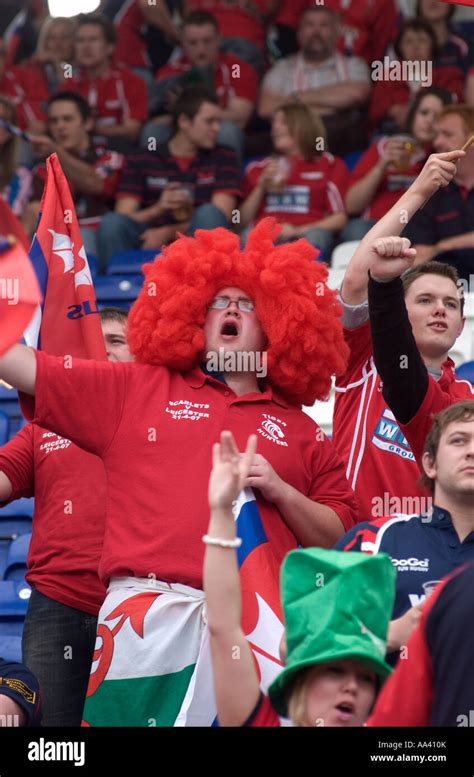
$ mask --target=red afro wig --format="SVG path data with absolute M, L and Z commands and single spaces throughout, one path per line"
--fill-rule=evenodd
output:
M 268 340 L 267 359 L 267 373 L 270 384 L 293 405 L 312 405 L 316 399 L 327 398 L 331 384 L 331 375 L 344 372 L 348 352 L 339 318 L 341 310 L 334 291 L 326 287 L 327 271 L 325 264 L 316 262 L 317 251 L 304 239 L 275 246 L 274 241 L 281 230 L 273 218 L 264 218 L 251 232 L 245 250 L 241 252 L 238 236 L 226 229 L 198 230 L 195 237 L 180 237 L 163 251 L 163 256 L 144 266 L 145 279 L 144 286 L 130 313 L 128 323 L 128 338 L 131 350 L 138 362 L 160 365 L 185 372 L 197 365 L 205 350 L 204 324 L 209 303 L 220 289 L 229 286 L 241 288 L 254 300 L 256 314 Z

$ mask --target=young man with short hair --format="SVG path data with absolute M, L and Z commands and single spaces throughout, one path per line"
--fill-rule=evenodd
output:
M 405 436 L 402 418 L 387 399 L 387 386 L 383 375 L 379 375 L 372 337 L 368 303 L 369 267 L 374 258 L 384 253 L 388 256 L 398 251 L 414 254 L 407 240 L 398 236 L 407 220 L 442 185 L 446 185 L 456 172 L 453 160 L 462 153 L 432 155 L 416 180 L 398 202 L 364 237 L 348 265 L 340 292 L 345 339 L 351 350 L 346 372 L 337 378 L 333 438 L 335 445 L 346 463 L 346 474 L 360 501 L 362 517 L 375 518 L 393 512 L 413 512 L 406 504 L 424 497 L 418 486 L 419 466 Z M 406 305 L 420 358 L 442 390 L 448 392 L 452 401 L 468 396 L 466 383 L 455 378 L 454 365 L 447 355 L 463 328 L 463 299 L 458 295 L 456 270 L 438 262 L 430 262 L 400 285 L 400 296 Z M 397 385 L 393 388 L 400 401 L 407 401 L 413 396 L 413 386 L 407 382 L 405 391 Z M 383 321 L 380 350 L 394 362 Z M 399 336 L 398 321 L 393 328 L 393 339 Z M 405 378 L 408 369 L 399 370 L 401 378 Z M 406 351 L 399 349 L 400 359 Z
M 43 160 L 55 151 L 70 186 L 85 247 L 87 254 L 97 255 L 96 238 L 97 230 L 102 216 L 113 209 L 115 194 L 125 161 L 123 156 L 117 152 L 98 149 L 92 144 L 90 135 L 93 125 L 90 108 L 86 100 L 79 93 L 64 91 L 52 97 L 48 102 L 47 117 L 48 135 L 32 135 L 32 147 L 35 155 Z M 41 161 L 34 169 L 32 200 L 27 207 L 23 220 L 28 232 L 32 235 L 35 229 L 42 195 L 46 180 L 46 161 Z
M 107 215 L 103 220 L 99 232 L 99 252 L 102 268 L 106 267 L 108 259 L 115 253 L 129 248 L 160 249 L 163 244 L 172 241 L 178 232 L 193 234 L 197 228 L 209 229 L 219 226 L 229 226 L 233 209 L 241 192 L 240 173 L 235 154 L 232 150 L 217 144 L 222 114 L 216 95 L 202 84 L 184 89 L 173 108 L 173 134 L 169 141 L 160 145 L 153 151 L 143 151 L 129 157 L 120 182 L 115 213 Z
M 424 445 L 422 461 L 423 481 L 432 498 L 432 506 L 416 515 L 392 515 L 358 524 L 336 543 L 336 549 L 369 553 L 387 552 L 397 570 L 396 597 L 388 638 L 388 652 L 392 652 L 404 646 L 420 618 L 423 602 L 442 578 L 467 561 L 474 561 L 474 513 L 472 508 L 474 499 L 474 400 L 465 400 L 449 406 L 436 417 Z
M 75 56 L 78 68 L 69 79 L 65 79 L 62 89 L 76 91 L 83 95 L 91 107 L 94 123 L 93 132 L 95 142 L 100 145 L 107 142 L 126 141 L 134 143 L 138 138 L 141 125 L 148 113 L 146 85 L 143 80 L 124 65 L 112 64 L 116 35 L 113 25 L 103 17 L 85 14 L 79 17 L 76 27 Z

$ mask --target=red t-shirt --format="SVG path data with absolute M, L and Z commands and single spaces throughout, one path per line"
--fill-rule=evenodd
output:
M 267 696 L 262 693 L 254 710 L 243 725 L 247 727 L 280 727 L 281 723 L 280 718 L 272 706 Z
M 366 323 L 354 329 L 344 329 L 344 336 L 350 350 L 348 365 L 345 374 L 337 379 L 333 425 L 333 442 L 346 465 L 346 476 L 359 501 L 361 520 L 370 520 L 390 513 L 403 512 L 394 500 L 390 504 L 390 497 L 416 496 L 424 494 L 417 486 L 420 471 L 400 426 L 384 401 L 380 378 L 373 363 L 370 323 Z
M 130 67 L 150 68 L 150 64 L 144 35 L 146 30 L 147 24 L 139 7 L 137 0 L 125 0 L 122 6 L 115 16 L 113 22 L 116 30 L 117 40 L 114 55 L 114 61 Z
M 257 215 L 258 219 L 271 214 L 279 221 L 297 225 L 307 224 L 319 220 L 333 213 L 344 212 L 344 197 L 349 180 L 349 173 L 343 161 L 325 151 L 321 156 L 311 161 L 306 161 L 298 157 L 293 157 L 290 162 L 291 166 L 290 173 L 283 190 L 279 193 L 267 192 L 261 202 Z M 248 165 L 245 172 L 244 187 L 244 198 L 248 196 L 256 186 L 268 160 L 261 160 Z
M 443 364 L 441 377 L 436 381 L 430 374 L 427 392 L 421 406 L 412 420 L 407 424 L 402 424 L 401 428 L 409 443 L 417 461 L 421 464 L 424 443 L 427 435 L 432 425 L 432 417 L 447 407 L 461 400 L 474 400 L 474 387 L 469 381 L 455 378 L 454 363 L 449 357 Z
M 223 2 L 219 0 L 186 0 L 185 7 L 186 14 L 195 11 L 205 11 L 211 13 L 216 19 L 219 25 L 220 33 L 223 38 L 234 37 L 240 37 L 250 41 L 260 48 L 265 45 L 265 31 L 266 19 L 273 4 L 270 0 L 227 0 Z
M 248 100 L 255 104 L 257 99 L 258 84 L 256 72 L 250 65 L 232 54 L 220 53 L 214 72 L 214 87 L 222 108 L 227 108 L 230 102 L 236 97 Z M 183 56 L 166 65 L 158 71 L 155 76 L 157 81 L 163 80 L 186 73 L 193 67 L 190 61 Z
M 13 489 L 10 501 L 23 497 L 36 497 L 32 536 L 28 556 L 28 570 L 26 579 L 30 585 L 45 595 L 63 604 L 97 616 L 106 592 L 98 577 L 98 568 L 104 534 L 106 499 L 106 482 L 104 466 L 100 458 L 80 449 L 70 441 L 34 424 L 28 424 L 10 441 L 0 449 L 0 468 L 11 481 Z
M 87 100 L 92 110 L 94 118 L 105 124 L 114 126 L 123 124 L 126 120 L 135 119 L 141 122 L 145 120 L 148 114 L 146 85 L 143 80 L 126 67 L 122 65 L 116 65 L 108 68 L 104 74 L 95 79 L 89 79 L 86 74 L 80 71 L 62 84 L 59 91 L 70 90 L 78 92 Z
M 352 55 L 364 58 L 369 65 L 376 59 L 382 59 L 388 44 L 393 40 L 396 28 L 397 12 L 394 0 L 324 0 L 324 6 L 338 13 L 341 33 L 338 39 L 338 48 L 347 55 Z M 302 11 L 307 7 L 314 7 L 315 3 L 307 0 L 283 0 L 275 22 L 296 28 Z
M 410 163 L 403 171 L 397 170 L 395 166 L 391 164 L 386 169 L 371 202 L 361 215 L 365 219 L 380 219 L 393 207 L 401 196 L 411 185 L 420 173 L 428 154 L 424 150 L 412 155 Z M 382 155 L 383 149 L 386 143 L 390 138 L 384 137 L 369 147 L 362 156 L 351 173 L 349 187 L 365 177 L 378 163 Z
M 24 72 L 18 67 L 12 67 L 4 72 L 3 77 L 0 78 L 0 94 L 8 98 L 14 106 L 16 111 L 16 121 L 22 130 L 25 130 L 32 121 L 44 119 L 44 114 L 40 109 L 40 103 L 38 99 L 32 99 L 31 94 L 26 92 Z
M 285 481 L 313 500 L 326 504 L 336 512 L 346 529 L 353 525 L 356 514 L 355 498 L 344 477 L 343 466 L 330 441 L 317 434 L 318 428 L 311 419 L 270 390 L 238 397 L 222 382 L 204 374 L 198 367 L 185 375 L 153 365 L 75 360 L 71 369 L 64 370 L 63 359 L 38 351 L 37 356 L 36 408 L 35 420 L 103 458 L 108 480 L 108 509 L 100 575 L 104 581 L 115 576 L 148 577 L 152 572 L 158 579 L 202 588 L 202 571 L 204 552 L 202 537 L 207 531 L 209 516 L 207 489 L 211 466 L 211 448 L 223 429 L 232 430 L 240 449 L 244 449 L 249 433 L 258 433 L 259 451 Z M 290 549 L 296 547 L 297 539 L 282 519 L 276 507 L 263 501 L 262 522 L 278 560 Z M 279 427 L 281 437 L 266 431 L 268 424 Z
M 388 109 L 395 105 L 408 105 L 414 96 L 407 82 L 403 80 L 375 80 L 369 110 L 369 118 L 374 126 L 387 116 Z M 459 67 L 432 67 L 432 81 L 434 86 L 442 87 L 456 96 L 459 102 L 463 102 L 464 84 L 464 75 Z

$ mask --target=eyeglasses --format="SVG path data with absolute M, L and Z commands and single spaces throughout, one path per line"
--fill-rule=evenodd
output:
M 220 297 L 215 297 L 209 305 L 208 307 L 211 309 L 225 310 L 229 307 L 231 303 L 236 303 L 240 311 L 248 313 L 253 312 L 255 308 L 255 306 L 252 300 L 245 298 L 233 299 L 224 296 Z

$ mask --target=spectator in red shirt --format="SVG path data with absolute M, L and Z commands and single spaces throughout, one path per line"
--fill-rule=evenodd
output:
M 147 47 L 147 41 L 146 34 L 151 26 L 162 33 L 162 47 L 165 51 L 158 52 L 161 57 L 163 63 L 167 61 L 174 44 L 179 40 L 179 33 L 173 22 L 166 0 L 155 0 L 151 3 L 147 0 L 113 0 L 107 0 L 101 9 L 104 16 L 113 22 L 117 33 L 117 44 L 114 57 L 115 61 L 131 68 L 138 74 L 145 78 L 147 84 L 152 78 L 150 70 L 152 65 Z
M 431 87 L 418 92 L 407 119 L 406 134 L 380 137 L 361 157 L 351 174 L 350 183 L 345 199 L 346 210 L 349 216 L 359 216 L 350 220 L 341 236 L 341 241 L 357 240 L 362 238 L 380 217 L 385 215 L 417 177 L 432 149 L 431 145 L 436 133 L 436 121 L 444 107 L 453 101 L 450 93 L 438 87 Z
M 262 75 L 265 64 L 265 59 L 264 55 L 266 26 L 269 19 L 278 9 L 281 0 L 228 0 L 224 3 L 220 0 L 185 0 L 185 13 L 200 11 L 210 12 L 216 19 L 222 36 L 221 51 L 233 54 L 242 59 L 255 68 L 258 74 Z
M 108 139 L 108 143 L 119 140 L 133 142 L 137 140 L 141 125 L 148 115 L 146 86 L 143 80 L 125 66 L 111 64 L 116 40 L 115 29 L 107 20 L 99 16 L 82 15 L 76 24 L 75 56 L 78 67 L 77 71 L 62 88 L 79 92 L 88 102 L 92 109 L 94 121 L 94 134 L 101 140 Z
M 193 81 L 202 81 L 215 90 L 222 110 L 222 125 L 217 139 L 219 143 L 233 147 L 239 158 L 243 157 L 244 141 L 243 131 L 252 115 L 256 103 L 258 86 L 256 73 L 252 67 L 232 53 L 223 53 L 219 51 L 220 38 L 217 22 L 211 14 L 203 12 L 194 12 L 184 19 L 182 29 L 181 44 L 183 55 L 161 68 L 156 74 L 157 87 L 154 109 L 163 115 L 146 125 L 142 133 L 142 144 L 146 145 L 150 136 L 155 136 L 161 143 L 169 138 L 171 119 L 170 110 L 180 90 Z
M 35 508 L 26 579 L 33 589 L 29 600 L 23 636 L 23 659 L 38 678 L 43 696 L 43 726 L 80 726 L 95 641 L 97 617 L 106 590 L 98 575 L 105 520 L 107 489 L 105 473 L 100 459 L 75 445 L 71 441 L 35 424 L 28 424 L 9 442 L 0 449 L 0 504 L 4 505 L 18 498 L 35 496 Z M 112 362 L 127 362 L 132 360 L 125 336 L 128 312 L 108 307 L 99 313 L 108 359 Z M 75 514 L 67 521 L 64 514 L 64 499 L 70 500 Z M 72 659 L 64 658 L 67 644 L 72 648 Z
M 9 131 L 8 126 L 0 126 L 0 195 L 8 204 L 15 215 L 21 217 L 31 194 L 31 172 L 27 167 L 19 163 L 20 139 Z M 0 96 L 0 120 L 12 125 L 16 124 L 14 107 L 7 98 Z
M 74 44 L 74 25 L 70 18 L 53 17 L 46 20 L 41 28 L 35 53 L 31 60 L 18 68 L 19 77 L 25 92 L 30 102 L 34 104 L 34 113 L 39 117 L 38 121 L 30 125 L 29 129 L 33 132 L 44 132 L 46 128 L 46 113 L 48 99 L 55 94 L 64 81 L 73 60 Z
M 372 75 L 374 85 L 370 108 L 370 118 L 374 126 L 381 124 L 383 131 L 404 130 L 411 105 L 420 88 L 435 85 L 450 91 L 457 99 L 462 100 L 464 92 L 464 74 L 458 66 L 440 67 L 433 64 L 438 52 L 438 45 L 434 31 L 429 24 L 419 19 L 406 20 L 400 27 L 393 48 L 398 59 L 391 62 L 386 56 L 383 63 L 373 63 L 384 66 L 378 74 L 373 65 Z M 395 72 L 396 66 L 401 73 Z
M 280 726 L 278 714 L 291 718 L 294 726 L 328 726 L 347 727 L 362 726 L 370 711 L 381 683 L 391 671 L 384 659 L 386 634 L 393 600 L 395 572 L 388 557 L 379 557 L 375 566 L 369 563 L 378 557 L 366 557 L 360 565 L 352 553 L 350 559 L 343 559 L 340 552 L 314 548 L 292 551 L 286 556 L 281 569 L 281 596 L 286 628 L 280 647 L 286 666 L 269 687 L 270 700 L 262 694 L 252 651 L 241 625 L 241 594 L 236 550 L 242 542 L 236 536 L 236 523 L 233 508 L 242 489 L 258 480 L 255 466 L 257 435 L 249 437 L 245 452 L 240 454 L 233 436 L 228 430 L 213 447 L 213 466 L 209 482 L 210 524 L 205 536 L 204 585 L 218 720 L 221 726 Z
M 343 161 L 324 150 L 326 143 L 326 134 L 322 123 L 304 104 L 283 105 L 275 114 L 272 123 L 272 138 L 274 147 L 279 156 L 252 163 L 246 168 L 244 183 L 244 199 L 240 209 L 242 226 L 246 228 L 265 215 L 273 215 L 282 223 L 282 230 L 279 240 L 286 242 L 303 237 L 324 253 L 324 258 L 328 261 L 336 234 L 345 226 L 347 220 L 343 199 L 349 179 L 349 173 Z
M 173 108 L 173 134 L 169 141 L 150 150 L 129 157 L 120 183 L 115 213 L 109 214 L 103 219 L 99 232 L 99 256 L 102 269 L 106 268 L 108 258 L 119 251 L 136 248 L 157 249 L 176 237 L 177 232 L 193 234 L 196 229 L 209 229 L 219 226 L 228 226 L 240 192 L 240 173 L 235 154 L 232 150 L 216 144 L 221 122 L 221 112 L 216 95 L 202 84 L 184 89 Z
M 51 154 L 56 152 L 71 189 L 75 205 L 86 253 L 97 256 L 96 233 L 102 216 L 113 209 L 115 195 L 121 171 L 124 165 L 124 157 L 117 152 L 94 148 L 89 133 L 93 125 L 90 108 L 82 96 L 74 92 L 59 92 L 49 100 L 47 114 L 48 135 L 32 135 L 32 145 L 35 155 L 43 160 Z M 32 236 L 34 231 L 40 206 L 40 202 L 46 180 L 46 166 L 42 161 L 34 170 L 32 200 L 29 204 L 23 221 Z
M 39 111 L 37 103 L 28 99 L 24 86 L 21 68 L 14 66 L 6 68 L 6 50 L 5 43 L 0 37 L 0 95 L 7 97 L 16 109 L 17 117 L 19 126 L 24 130 L 35 122 L 41 119 L 41 115 Z

